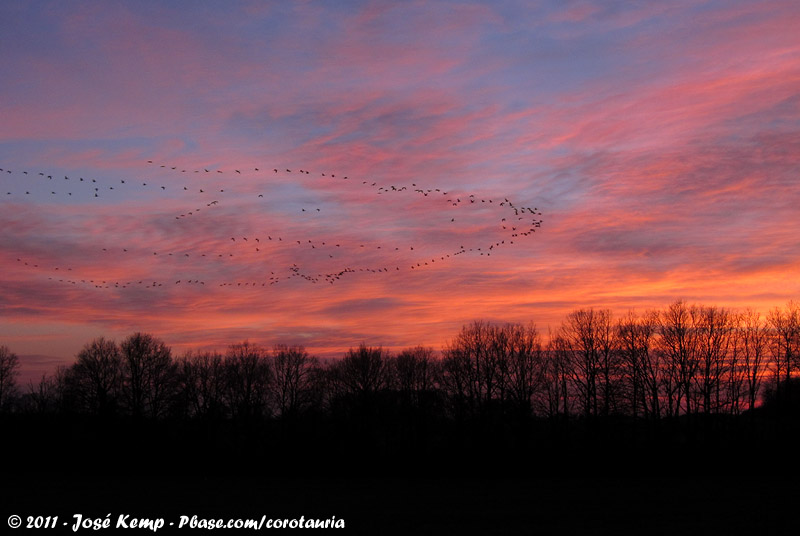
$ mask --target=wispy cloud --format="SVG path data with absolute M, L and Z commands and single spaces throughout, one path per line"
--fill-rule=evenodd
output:
M 588 2 L 461 4 L 440 3 L 292 4 L 228 9 L 206 6 L 11 4 L 0 6 L 0 44 L 10 76 L 0 87 L 5 114 L 0 126 L 0 319 L 0 338 L 20 354 L 70 358 L 82 339 L 103 334 L 119 337 L 136 330 L 152 332 L 180 350 L 221 347 L 240 340 L 302 344 L 330 356 L 362 341 L 395 349 L 420 343 L 440 346 L 473 318 L 555 325 L 575 306 L 609 306 L 619 311 L 660 305 L 677 298 L 765 308 L 797 296 L 800 256 L 797 172 L 800 167 L 800 49 L 795 34 L 800 12 L 796 3 Z M 514 213 L 513 206 L 541 209 L 544 223 L 531 234 L 530 212 Z

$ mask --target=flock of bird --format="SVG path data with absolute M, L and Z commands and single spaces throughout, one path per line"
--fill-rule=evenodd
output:
M 215 284 L 222 287 L 264 287 L 295 278 L 301 278 L 312 283 L 334 283 L 349 274 L 362 273 L 377 274 L 421 269 L 469 253 L 489 256 L 499 248 L 514 245 L 515 239 L 531 236 L 542 224 L 539 209 L 515 204 L 506 197 L 498 199 L 421 186 L 414 182 L 407 184 L 381 184 L 376 180 L 355 179 L 332 173 L 313 173 L 306 169 L 272 168 L 234 169 L 228 172 L 218 169 L 201 168 L 188 170 L 147 160 L 148 166 L 170 173 L 200 175 L 175 186 L 176 180 L 126 179 L 114 180 L 54 175 L 46 172 L 14 171 L 0 167 L 0 173 L 11 176 L 14 187 L 6 189 L 5 196 L 8 200 L 34 195 L 43 195 L 87 200 L 124 195 L 132 190 L 157 192 L 161 194 L 192 194 L 193 208 L 171 216 L 181 225 L 224 205 L 236 191 L 237 184 L 230 177 L 256 177 L 256 184 L 265 186 L 264 191 L 253 193 L 253 184 L 237 193 L 251 197 L 254 203 L 270 201 L 269 184 L 283 183 L 297 174 L 304 180 L 341 181 L 382 196 L 416 196 L 437 203 L 445 216 L 441 223 L 457 227 L 467 207 L 490 209 L 498 213 L 495 230 L 503 235 L 481 247 L 459 245 L 446 252 L 432 254 L 425 244 L 380 244 L 343 238 L 326 239 L 292 236 L 278 229 L 256 236 L 251 233 L 230 236 L 225 247 L 218 243 L 215 249 L 199 251 L 195 248 L 151 251 L 146 252 L 139 246 L 99 247 L 110 263 L 138 255 L 192 263 L 238 261 L 244 256 L 248 262 L 255 262 L 262 276 L 246 281 L 209 281 L 194 278 L 171 281 L 144 279 L 119 281 L 108 278 L 69 277 L 76 272 L 70 267 L 46 267 L 40 262 L 20 257 L 16 260 L 22 268 L 51 271 L 50 280 L 72 285 L 86 285 L 98 288 L 156 288 L 168 285 L 199 285 Z M 330 266 L 358 256 L 356 252 L 380 251 L 381 265 L 348 265 L 307 274 L 296 262 L 282 268 L 263 269 L 279 249 L 312 250 Z M 325 210 L 318 206 L 301 206 L 297 211 L 299 216 L 325 217 Z

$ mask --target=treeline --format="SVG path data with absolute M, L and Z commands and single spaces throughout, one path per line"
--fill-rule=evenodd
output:
M 739 464 L 743 452 L 748 460 L 790 447 L 799 436 L 800 387 L 793 374 L 800 365 L 800 307 L 792 302 L 765 315 L 677 301 L 662 309 L 614 318 L 608 309 L 580 309 L 569 313 L 559 328 L 543 335 L 533 324 L 495 324 L 479 321 L 467 325 L 439 351 L 421 345 L 395 353 L 362 344 L 338 359 L 320 360 L 298 346 L 277 345 L 268 348 L 246 342 L 230 345 L 225 352 L 192 352 L 176 357 L 164 342 L 147 333 L 135 333 L 118 343 L 101 337 L 86 344 L 72 364 L 23 388 L 14 381 L 20 360 L 6 347 L 0 347 L 0 424 L 19 458 L 32 461 L 49 456 L 52 440 L 73 459 L 73 468 L 104 467 L 124 457 L 127 467 L 175 469 L 165 452 L 181 452 L 182 467 L 234 466 L 286 472 L 331 470 L 402 472 L 447 467 L 460 474 L 466 463 L 483 471 L 546 472 L 566 464 L 574 472 L 623 467 L 633 470 L 676 467 L 684 472 L 714 452 L 714 467 Z
M 380 347 L 361 346 L 349 350 L 341 359 L 322 362 L 298 346 L 277 345 L 269 349 L 247 342 L 231 345 L 226 352 L 192 352 L 176 358 L 166 343 L 146 333 L 136 333 L 118 343 L 100 337 L 81 349 L 74 364 L 21 389 L 15 381 L 19 360 L 6 346 L 0 347 L 0 404 L 4 411 L 84 413 L 98 415 L 126 415 L 154 419 L 169 417 L 245 419 L 295 417 L 307 412 L 329 412 L 345 404 L 392 397 L 396 403 L 438 411 L 451 418 L 473 417 L 482 413 L 512 414 L 517 416 L 568 417 L 627 416 L 646 419 L 695 414 L 735 414 L 754 409 L 764 397 L 780 397 L 779 386 L 789 387 L 794 369 L 800 366 L 800 308 L 794 301 L 763 316 L 753 311 L 738 312 L 715 306 L 690 305 L 680 300 L 663 309 L 616 318 L 606 309 L 573 310 L 546 341 L 534 324 L 494 324 L 478 321 L 466 326 L 438 354 L 431 348 L 415 347 L 393 354 Z

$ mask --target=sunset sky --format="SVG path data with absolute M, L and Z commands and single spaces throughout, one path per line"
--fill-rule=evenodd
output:
M 20 356 L 27 377 L 71 361 L 84 344 L 99 335 L 119 340 L 136 331 L 152 332 L 179 354 L 189 349 L 220 349 L 237 342 L 301 344 L 316 355 L 335 356 L 362 342 L 395 350 L 422 343 L 438 349 L 471 320 L 534 322 L 545 332 L 576 307 L 609 307 L 617 314 L 665 305 L 675 300 L 765 310 L 800 297 L 800 2 L 790 1 L 596 2 L 0 2 L 0 195 L 0 342 Z

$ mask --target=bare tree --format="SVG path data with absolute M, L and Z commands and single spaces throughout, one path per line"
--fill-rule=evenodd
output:
M 307 409 L 314 403 L 316 393 L 315 384 L 318 373 L 318 362 L 316 358 L 310 356 L 302 346 L 296 346 L 277 345 L 273 348 L 272 357 L 273 385 L 272 392 L 275 406 L 280 415 L 284 417 L 295 415 Z
M 222 355 L 215 352 L 205 352 L 194 355 L 188 352 L 178 363 L 184 400 L 190 415 L 206 418 L 211 417 L 223 417 L 229 415 L 226 403 L 227 383 L 228 381 Z
M 658 418 L 660 411 L 660 401 L 661 372 L 658 360 L 658 354 L 654 352 L 652 348 L 656 331 L 655 312 L 649 312 L 640 317 L 636 315 L 633 311 L 629 311 L 627 315 L 619 320 L 616 325 L 616 345 L 621 361 L 621 375 L 624 380 L 625 387 L 624 392 L 629 402 L 631 414 L 635 419 L 642 412 L 645 417 L 652 416 Z
M 506 377 L 504 382 L 509 399 L 524 416 L 532 414 L 534 397 L 541 386 L 543 379 L 545 366 L 541 338 L 535 325 L 506 324 L 501 331 L 505 333 L 506 351 L 507 355 L 504 359 Z
M 506 397 L 506 385 L 508 365 L 508 333 L 501 328 L 482 321 L 477 321 L 464 327 L 455 339 L 443 349 L 445 382 L 459 399 L 461 404 L 465 404 L 471 412 L 483 411 L 495 403 L 502 405 Z
M 695 406 L 693 402 L 693 380 L 698 367 L 696 324 L 698 312 L 696 307 L 690 307 L 683 301 L 676 301 L 659 314 L 660 348 L 664 355 L 668 374 L 663 379 L 663 383 L 666 390 L 668 410 L 671 414 L 678 415 L 683 405 L 685 414 L 691 413 Z
M 695 327 L 697 356 L 697 372 L 694 378 L 703 412 L 707 414 L 719 412 L 727 402 L 723 398 L 726 391 L 723 384 L 730 365 L 730 352 L 732 344 L 733 318 L 731 313 L 726 309 L 722 308 L 701 306 L 696 309 Z
M 800 358 L 800 305 L 790 300 L 784 311 L 777 307 L 768 313 L 767 319 L 772 329 L 772 340 L 771 349 L 773 358 L 774 372 L 776 379 L 776 386 L 780 386 L 782 376 L 788 389 L 793 369 Z
M 18 375 L 19 359 L 17 355 L 10 351 L 8 347 L 4 345 L 0 347 L 0 411 L 4 411 L 10 406 L 10 402 L 16 393 L 17 389 L 16 383 L 16 379 Z
M 161 341 L 149 334 L 135 333 L 120 343 L 123 365 L 123 394 L 126 405 L 131 414 L 137 417 L 147 416 L 151 418 L 164 417 L 175 394 L 177 383 L 177 365 L 172 359 L 170 349 Z
M 560 336 L 566 343 L 569 351 L 571 379 L 584 416 L 609 415 L 615 408 L 618 385 L 616 381 L 616 370 L 618 366 L 613 346 L 613 330 L 610 310 L 580 309 L 569 314 L 560 329 Z
M 767 365 L 766 353 L 769 341 L 769 336 L 766 325 L 762 321 L 759 313 L 753 310 L 748 310 L 741 317 L 741 323 L 738 330 L 740 335 L 738 340 L 739 344 L 742 366 L 746 379 L 748 409 L 754 410 L 758 398 L 763 374 Z
M 663 354 L 655 348 L 658 325 L 658 313 L 654 311 L 648 311 L 639 320 L 637 331 L 639 353 L 638 358 L 638 365 L 640 369 L 641 379 L 645 394 L 644 399 L 645 414 L 656 420 L 660 418 L 662 413 L 662 387 L 666 376 L 663 369 Z
M 428 347 L 419 346 L 405 349 L 392 360 L 392 365 L 395 387 L 407 401 L 413 405 L 419 405 L 422 398 L 435 388 L 437 373 L 436 366 L 437 362 L 434 358 L 434 350 Z
M 571 375 L 570 350 L 568 342 L 558 334 L 551 334 L 547 349 L 544 355 L 542 371 L 542 398 L 538 405 L 548 417 L 553 418 L 560 416 L 568 417 L 571 409 L 569 386 Z
M 451 410 L 457 417 L 461 418 L 474 413 L 476 409 L 477 403 L 473 366 L 473 362 L 466 353 L 452 345 L 443 349 L 441 384 L 450 406 Z
M 386 386 L 388 378 L 388 353 L 380 347 L 369 347 L 362 343 L 357 349 L 350 348 L 344 357 L 332 367 L 336 384 L 340 393 L 360 397 L 371 397 Z
M 229 347 L 224 361 L 226 370 L 226 383 L 230 408 L 234 417 L 246 419 L 269 414 L 268 399 L 272 378 L 272 374 L 265 351 L 260 347 L 245 341 L 244 343 L 233 345 Z
M 76 363 L 69 369 L 67 376 L 70 392 L 75 399 L 80 408 L 96 414 L 106 414 L 115 412 L 118 405 L 122 384 L 122 361 L 118 347 L 113 341 L 100 337 L 87 344 L 78 354 Z
M 61 407 L 61 398 L 63 390 L 64 367 L 58 369 L 54 375 L 43 374 L 38 383 L 34 384 L 33 381 L 29 381 L 28 390 L 28 398 L 30 402 L 29 410 L 39 414 L 55 413 Z

